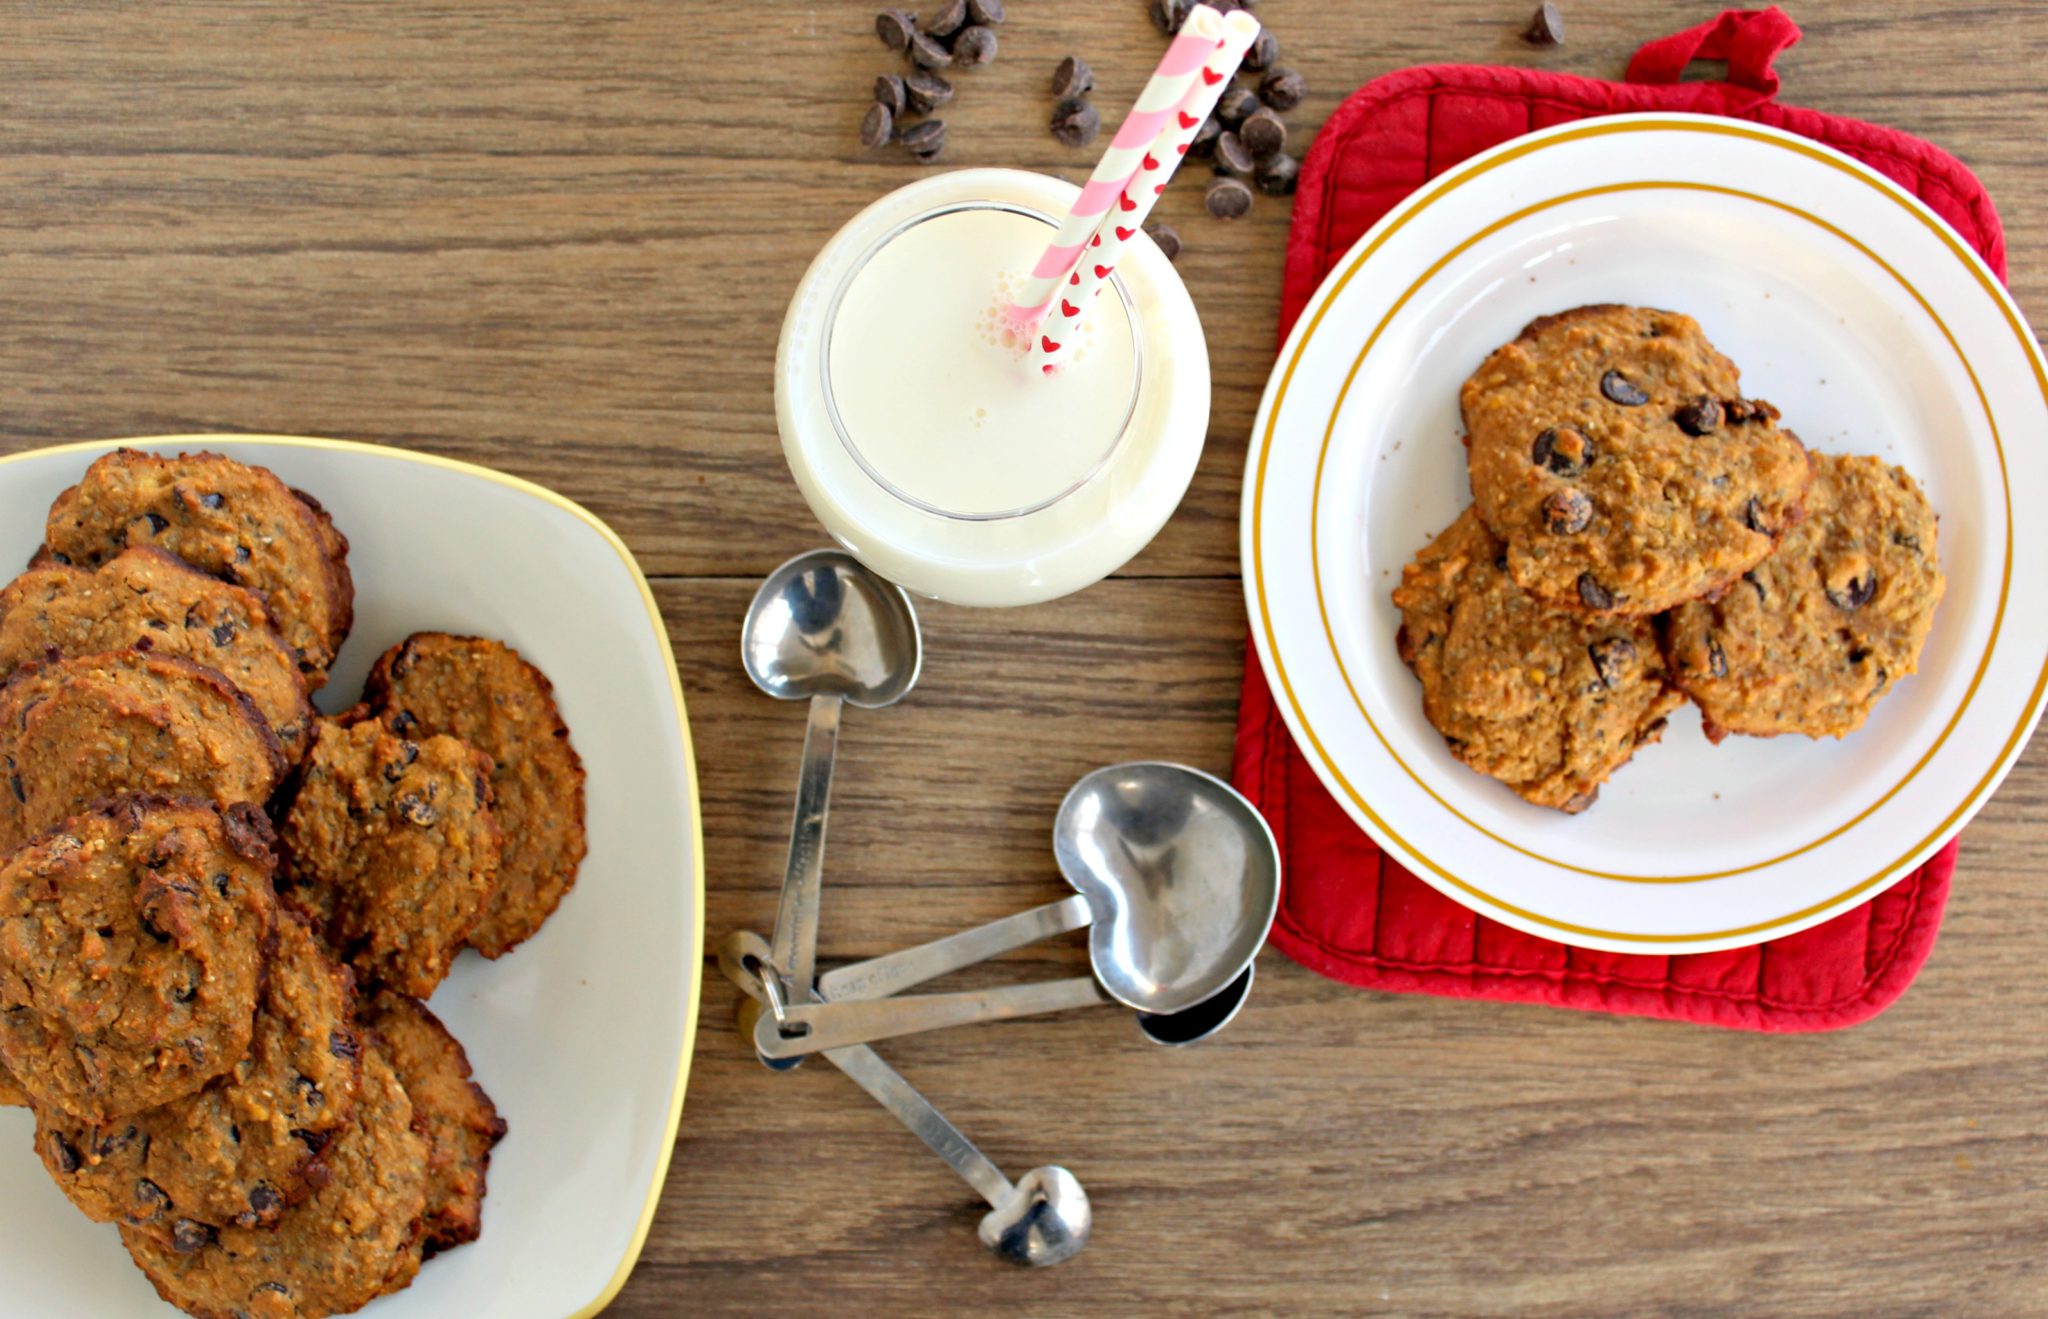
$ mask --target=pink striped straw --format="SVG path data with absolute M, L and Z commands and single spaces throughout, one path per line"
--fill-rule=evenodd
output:
M 1057 286 L 1073 268 L 1083 248 L 1140 165 L 1144 155 L 1186 100 L 1199 72 L 1213 53 L 1225 26 L 1220 12 L 1204 4 L 1193 9 L 1127 116 L 1007 314 L 1013 325 L 1033 325 L 1045 314 Z
M 1099 230 L 1087 241 L 1085 258 L 1057 294 L 1031 339 L 1030 359 L 1049 374 L 1068 358 L 1080 336 L 1080 323 L 1089 306 L 1108 284 L 1127 244 L 1134 238 L 1186 154 L 1200 126 L 1216 105 L 1262 26 L 1251 14 L 1239 9 L 1224 19 L 1222 36 L 1212 44 L 1201 77 L 1191 87 L 1176 119 L 1165 126 L 1146 152 Z

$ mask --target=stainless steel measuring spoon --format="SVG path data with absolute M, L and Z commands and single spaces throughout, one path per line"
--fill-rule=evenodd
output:
M 824 1057 L 858 1084 L 960 1175 L 991 1206 L 979 1223 L 978 1236 L 992 1253 L 1012 1264 L 1045 1267 L 1070 1259 L 1084 1248 L 1092 1231 L 1092 1210 L 1082 1185 L 1070 1172 L 1056 1165 L 1034 1168 L 1013 1182 L 935 1107 L 867 1045 L 856 1045 L 827 1051 Z M 758 975 L 771 948 L 756 934 L 742 930 L 727 937 L 719 957 L 726 974 L 750 997 L 742 1013 L 769 1019 L 761 1010 L 766 982 Z
M 1233 988 L 1262 945 L 1277 909 L 1280 869 L 1277 845 L 1261 816 L 1229 785 L 1197 770 L 1162 762 L 1134 762 L 1095 771 L 1074 785 L 1062 806 L 1054 828 L 1054 856 L 1077 896 L 942 940 L 827 974 L 828 1004 L 793 1005 L 757 1025 L 754 1044 L 764 1058 L 785 1058 L 899 1035 L 1116 1001 L 1156 1017 L 1184 1013 Z M 1088 924 L 1093 976 L 955 994 L 882 997 L 902 988 L 1044 936 Z
M 787 864 L 774 930 L 771 965 L 782 1003 L 801 1004 L 811 1002 L 824 848 L 831 783 L 842 703 L 875 709 L 897 703 L 915 685 L 921 669 L 921 634 L 907 594 L 840 550 L 818 550 L 792 558 L 770 574 L 755 594 L 743 626 L 742 657 L 747 676 L 765 693 L 780 700 L 809 700 L 809 715 Z M 779 1070 L 795 1063 L 762 1059 Z

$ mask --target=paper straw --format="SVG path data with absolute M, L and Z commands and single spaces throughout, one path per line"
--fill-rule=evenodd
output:
M 1244 10 L 1233 11 L 1223 22 L 1223 32 L 1176 117 L 1164 127 L 1095 234 L 1088 238 L 1084 256 L 1057 293 L 1031 341 L 1031 360 L 1050 373 L 1073 352 L 1085 311 L 1108 284 L 1128 242 L 1135 237 L 1188 150 L 1200 126 L 1213 110 L 1261 28 L 1259 22 Z
M 1143 156 L 1184 103 L 1224 29 L 1222 15 L 1205 4 L 1194 8 L 1127 116 L 1007 314 L 1014 325 L 1033 325 L 1046 311 L 1055 289 L 1073 268 L 1081 250 L 1140 165 Z

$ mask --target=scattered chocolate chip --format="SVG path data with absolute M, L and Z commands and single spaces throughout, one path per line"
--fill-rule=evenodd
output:
M 1093 72 L 1089 65 L 1077 56 L 1069 55 L 1060 61 L 1053 74 L 1051 90 L 1056 99 L 1063 100 L 1085 96 L 1094 89 L 1095 81 Z
M 236 636 L 236 629 L 232 621 L 222 621 L 212 628 L 210 634 L 214 643 L 218 646 L 224 647 L 232 643 Z
M 220 897 L 225 898 L 229 896 L 230 886 L 230 876 L 224 872 L 214 874 L 211 878 L 210 882 Z
M 301 1074 L 295 1076 L 294 1085 L 298 1093 L 298 1101 L 304 1108 L 317 1109 L 324 1105 L 324 1095 L 315 1081 Z
M 1738 398 L 1726 400 L 1723 405 L 1724 419 L 1731 424 L 1740 424 L 1748 422 L 1752 416 L 1751 406 L 1748 401 Z
M 1597 799 L 1598 789 L 1574 794 L 1563 803 L 1561 809 L 1564 813 L 1573 815 L 1582 813 L 1593 805 Z
M 1234 87 L 1217 102 L 1215 114 L 1227 127 L 1236 127 L 1255 111 L 1263 108 L 1257 94 L 1248 88 Z
M 61 1134 L 53 1131 L 49 1136 L 49 1151 L 53 1161 L 64 1174 L 75 1174 L 83 1165 L 83 1158 L 75 1146 Z
M 164 531 L 168 525 L 167 519 L 153 512 L 148 512 L 140 516 L 146 522 L 151 536 L 157 535 Z
M 210 510 L 220 510 L 224 505 L 225 501 L 223 496 L 216 492 L 210 492 L 200 497 L 199 502 L 202 506 Z
M 1584 531 L 1592 519 L 1593 509 L 1591 500 L 1579 489 L 1568 487 L 1554 491 L 1543 501 L 1543 513 L 1546 529 L 1553 534 L 1574 535 Z
M 1598 582 L 1589 572 L 1582 572 L 1577 581 L 1577 591 L 1582 602 L 1589 608 L 1597 610 L 1605 610 L 1612 609 L 1616 602 L 1612 593 Z
M 1193 0 L 1150 0 L 1149 13 L 1154 24 L 1162 33 L 1170 35 L 1178 33 L 1193 6 Z
M 943 150 L 946 138 L 946 131 L 944 120 L 928 119 L 902 132 L 900 140 L 921 163 L 931 163 Z
M 951 36 L 968 22 L 966 0 L 943 0 L 935 14 L 923 26 L 924 31 L 934 37 L 943 39 Z
M 906 51 L 916 30 L 914 15 L 898 9 L 884 10 L 876 16 L 875 26 L 878 37 L 887 48 L 896 52 Z
M 1626 675 L 1629 668 L 1637 659 L 1637 652 L 1633 643 L 1625 637 L 1610 637 L 1591 643 L 1587 648 L 1601 687 L 1612 690 Z
M 1859 645 L 1851 648 L 1848 654 L 1848 662 L 1852 665 L 1860 664 L 1867 660 L 1873 652 L 1867 647 Z
M 133 1194 L 133 1210 L 129 1216 L 130 1221 L 139 1225 L 151 1222 L 172 1205 L 169 1197 L 154 1181 L 144 1178 L 137 1181 Z
M 962 30 L 954 40 L 952 54 L 954 61 L 962 67 L 978 67 L 992 62 L 996 57 L 999 43 L 996 32 L 990 27 L 975 25 Z
M 329 1049 L 331 1055 L 341 1060 L 354 1060 L 360 1056 L 360 1045 L 355 1036 L 349 1031 L 337 1029 L 330 1032 Z
M 1283 150 L 1287 140 L 1287 128 L 1276 112 L 1268 107 L 1261 106 L 1246 117 L 1237 130 L 1240 139 L 1255 158 L 1262 160 Z
M 24 784 L 18 772 L 9 775 L 9 787 L 17 802 L 25 803 L 26 799 Z
M 1259 162 L 1256 172 L 1255 179 L 1261 191 L 1274 196 L 1290 195 L 1295 191 L 1300 167 L 1295 158 L 1284 153 L 1276 153 Z
M 1301 104 L 1307 93 L 1306 81 L 1298 71 L 1290 68 L 1276 68 L 1269 71 L 1260 83 L 1259 94 L 1265 104 L 1282 113 L 1292 110 Z
M 967 7 L 970 21 L 978 25 L 994 26 L 1002 24 L 1006 17 L 1005 6 L 1002 0 L 970 0 Z
M 911 61 L 920 67 L 929 69 L 949 66 L 953 61 L 952 53 L 937 39 L 923 32 L 917 32 L 911 36 L 908 52 Z
M 1745 502 L 1743 515 L 1744 525 L 1754 532 L 1766 535 L 1774 534 L 1766 520 L 1763 506 L 1759 497 L 1752 496 Z
M 248 1201 L 251 1210 L 260 1220 L 270 1217 L 283 1208 L 283 1198 L 278 1191 L 267 1183 L 259 1183 L 249 1192 Z
M 1262 71 L 1271 67 L 1278 54 L 1277 40 L 1269 29 L 1262 29 L 1243 59 L 1243 64 L 1246 69 L 1254 71 Z
M 1555 3 L 1546 2 L 1540 5 L 1523 34 L 1524 40 L 1533 45 L 1542 46 L 1555 46 L 1563 43 L 1565 39 L 1565 27 L 1559 8 Z
M 1091 103 L 1084 99 L 1069 99 L 1056 106 L 1050 122 L 1051 133 L 1061 145 L 1073 148 L 1086 147 L 1098 136 L 1100 125 L 1100 114 Z
M 1595 451 L 1592 442 L 1584 433 L 1569 425 L 1545 429 L 1532 444 L 1531 462 L 1560 477 L 1570 478 L 1579 475 L 1593 460 Z
M 95 1155 L 102 1160 L 123 1152 L 142 1138 L 138 1127 L 131 1124 L 118 1131 L 108 1133 L 95 1143 L 94 1148 Z M 144 1142 L 145 1150 L 148 1143 Z
M 1711 676 L 1717 679 L 1725 679 L 1728 675 L 1728 664 L 1724 650 L 1718 638 L 1709 636 L 1707 640 L 1708 659 Z
M 1200 126 L 1190 143 L 1189 155 L 1199 158 L 1213 158 L 1215 144 L 1224 129 L 1220 121 L 1212 113 Z
M 152 918 L 152 913 L 146 908 L 139 913 L 138 922 L 144 933 L 157 943 L 164 944 L 170 941 L 171 935 L 156 925 Z
M 894 136 L 893 113 L 887 105 L 878 101 L 870 104 L 865 112 L 860 129 L 860 140 L 863 147 L 870 150 L 877 149 L 889 143 Z
M 191 1254 L 214 1243 L 217 1235 L 214 1227 L 188 1219 L 180 1218 L 174 1222 L 172 1230 L 172 1245 L 179 1254 Z
M 1723 420 L 1723 408 L 1719 401 L 1709 396 L 1703 395 L 1679 407 L 1673 418 L 1682 430 L 1695 437 L 1705 436 L 1719 429 Z
M 245 546 L 238 545 L 235 552 L 234 559 L 235 563 L 246 563 L 250 560 L 251 554 L 250 550 Z
M 1768 599 L 1767 588 L 1753 570 L 1743 573 L 1743 579 L 1755 592 L 1760 603 L 1767 603 Z
M 288 1288 L 283 1284 L 273 1281 L 259 1284 L 251 1289 L 251 1296 L 271 1294 L 289 1298 L 291 1294 Z
M 874 100 L 888 109 L 892 117 L 902 115 L 908 103 L 904 78 L 894 74 L 886 74 L 877 77 L 874 86 Z
M 1826 596 L 1830 603 L 1843 610 L 1856 610 L 1873 600 L 1877 587 L 1877 576 L 1874 570 L 1870 570 L 1859 576 L 1852 576 L 1841 582 L 1830 582 L 1825 589 Z
M 389 726 L 392 732 L 401 736 L 406 736 L 418 727 L 419 722 L 413 712 L 401 710 L 391 719 Z
M 1894 544 L 1903 548 L 1908 548 L 1917 552 L 1921 549 L 1921 543 L 1916 535 L 1901 531 L 1895 531 L 1891 537 Z
M 948 102 L 953 98 L 954 90 L 950 82 L 938 75 L 924 70 L 916 70 L 905 78 L 906 97 L 911 109 L 919 114 L 928 114 L 935 108 Z
M 1177 259 L 1182 246 L 1180 237 L 1172 227 L 1164 222 L 1155 221 L 1144 226 L 1144 231 L 1169 261 Z
M 1876 671 L 1875 678 L 1875 684 L 1871 693 L 1873 699 L 1884 691 L 1888 683 L 1888 672 L 1883 666 L 1879 666 Z
M 1604 396 L 1614 403 L 1624 406 L 1639 406 L 1648 402 L 1649 395 L 1617 370 L 1609 370 L 1603 375 L 1600 388 Z
M 404 794 L 397 798 L 395 805 L 396 813 L 408 823 L 421 827 L 428 827 L 436 823 L 439 817 L 438 812 L 429 802 L 413 794 Z
M 1205 194 L 1205 205 L 1211 216 L 1220 219 L 1239 219 L 1250 211 L 1254 200 L 1250 189 L 1240 180 L 1226 176 L 1216 178 L 1209 186 Z
M 332 1132 L 294 1129 L 291 1134 L 306 1146 L 310 1154 L 316 1156 L 323 1152 L 332 1139 Z
M 1218 136 L 1213 149 L 1213 161 L 1217 169 L 1242 178 L 1250 178 L 1256 169 L 1256 162 L 1236 132 L 1226 130 Z

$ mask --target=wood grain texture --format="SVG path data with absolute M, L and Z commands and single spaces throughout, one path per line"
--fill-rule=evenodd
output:
M 737 623 L 758 574 L 822 537 L 786 476 L 775 435 L 769 368 L 784 303 L 813 252 L 852 211 L 915 172 L 854 143 L 868 82 L 893 64 L 870 34 L 871 6 L 849 3 L 271 3 L 8 7 L 0 112 L 0 449 L 114 434 L 237 428 L 369 438 L 486 463 L 551 485 L 608 519 L 656 577 L 692 706 L 705 794 L 711 932 L 768 924 L 781 868 L 802 717 L 753 693 L 735 665 Z M 712 972 L 677 1159 L 640 1266 L 612 1312 L 626 1316 L 834 1312 L 1981 1315 L 2048 1313 L 2048 983 L 2048 755 L 2039 741 L 1966 837 L 1947 933 L 1917 987 L 1884 1018 L 1838 1037 L 1767 1038 L 1543 1010 L 1358 995 L 1268 955 L 1244 1017 L 1210 1046 L 1161 1052 L 1110 1011 L 903 1042 L 887 1052 L 1010 1171 L 1059 1160 L 1087 1182 L 1099 1219 L 1091 1251 L 1051 1274 L 1010 1272 L 980 1252 L 967 1190 L 828 1067 L 770 1076 L 730 1036 L 731 990 Z M 1194 189 L 1174 189 L 1160 209 L 1188 241 L 1180 264 L 1209 328 L 1217 380 L 1210 447 L 1186 506 L 1122 578 L 1060 603 L 1002 614 L 927 608 L 927 677 L 903 708 L 848 714 L 833 820 L 822 957 L 860 958 L 1057 895 L 1044 838 L 1064 787 L 1089 767 L 1143 753 L 1225 768 L 1245 635 L 1234 534 L 1243 445 L 1271 358 L 1287 207 L 1267 199 L 1235 227 L 1204 221 Z M 2048 323 L 2048 29 L 2037 5 L 1872 2 L 1797 6 L 1807 40 L 1780 60 L 1786 100 L 1893 124 L 1946 145 L 1984 176 L 2007 221 L 2014 293 L 2036 324 Z M 1566 0 L 1570 44 L 1545 53 L 1521 45 L 1522 0 L 1265 2 L 1261 10 L 1314 90 L 1291 120 L 1298 142 L 1359 82 L 1413 62 L 1497 60 L 1617 77 L 1636 44 L 1714 13 L 1715 4 Z M 1012 0 L 997 64 L 959 77 L 947 162 L 1086 172 L 1042 130 L 1051 65 L 1072 50 L 1094 63 L 1106 108 L 1127 103 L 1161 47 L 1137 0 Z M 1084 960 L 1070 939 L 980 975 L 1072 973 Z

